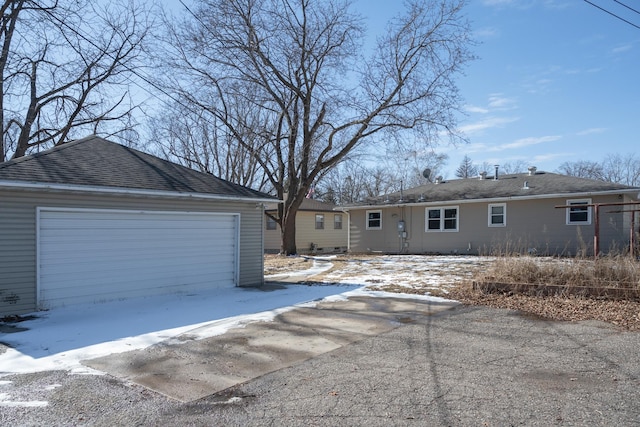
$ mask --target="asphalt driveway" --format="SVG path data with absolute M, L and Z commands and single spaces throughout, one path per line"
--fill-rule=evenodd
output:
M 507 310 L 427 303 L 423 306 L 384 305 L 382 300 L 355 299 L 340 308 L 334 302 L 314 313 L 308 308 L 275 320 L 271 328 L 233 331 L 238 335 L 207 338 L 196 346 L 187 338 L 173 349 L 152 348 L 147 359 L 138 353 L 120 361 L 87 361 L 109 365 L 106 375 L 72 375 L 61 370 L 0 378 L 0 423 L 4 425 L 95 425 L 310 426 L 365 426 L 429 426 L 579 425 L 628 426 L 640 424 L 640 365 L 638 361 L 640 334 L 624 332 L 599 322 L 566 323 L 540 320 Z M 147 372 L 170 383 L 177 378 L 175 389 L 184 389 L 189 381 L 204 383 L 202 371 L 225 368 L 231 377 L 236 365 L 242 373 L 263 362 L 255 355 L 245 360 L 241 348 L 257 344 L 256 339 L 270 350 L 271 362 L 278 362 L 278 346 L 300 356 L 316 344 L 324 350 L 285 363 L 217 392 L 206 386 L 193 395 L 177 396 L 182 391 L 160 390 L 130 372 Z M 305 339 L 296 343 L 283 341 L 279 327 Z M 194 366 L 188 379 L 177 367 Z M 224 350 L 235 356 L 230 359 L 219 359 Z M 360 326 L 354 329 L 347 324 L 350 317 Z

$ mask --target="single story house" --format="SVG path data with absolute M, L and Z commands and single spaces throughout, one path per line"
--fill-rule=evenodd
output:
M 296 216 L 296 247 L 299 253 L 333 253 L 346 252 L 348 240 L 348 230 L 347 215 L 335 210 L 335 205 L 308 198 L 302 202 Z M 276 204 L 270 204 L 265 211 L 265 251 L 269 253 L 279 253 L 281 249 L 281 228 L 273 218 L 277 216 Z
M 263 205 L 276 199 L 270 196 L 97 137 L 90 136 L 39 153 L 0 164 L 0 316 L 19 314 L 77 303 L 88 303 L 133 297 L 235 286 L 254 286 L 263 284 Z
M 486 254 L 512 252 L 571 256 L 578 254 L 587 255 L 593 253 L 595 241 L 594 236 L 598 235 L 599 252 L 628 249 L 638 225 L 633 211 L 638 209 L 639 188 L 596 180 L 586 179 L 539 171 L 531 166 L 528 173 L 504 175 L 489 177 L 484 173 L 476 178 L 445 180 L 439 177 L 435 182 L 339 208 L 350 216 L 350 234 L 349 251 L 356 252 L 463 254 Z

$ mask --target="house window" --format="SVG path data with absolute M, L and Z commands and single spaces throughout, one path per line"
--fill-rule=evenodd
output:
M 315 229 L 319 230 L 324 229 L 324 214 L 316 214 L 315 217 Z
M 275 230 L 277 229 L 277 225 L 276 221 L 272 218 L 271 217 L 267 217 L 266 225 L 266 229 L 269 230 Z
M 567 200 L 567 205 L 571 207 L 566 209 L 566 221 L 568 225 L 576 224 L 577 225 L 587 225 L 591 224 L 591 207 L 587 206 L 591 203 L 591 199 L 575 199 L 573 200 Z
M 369 230 L 382 230 L 382 210 L 374 210 L 372 211 L 367 211 L 366 214 L 367 218 L 366 229 Z
M 334 214 L 334 229 L 342 229 L 342 215 L 340 214 Z
M 426 232 L 439 232 L 441 231 L 458 232 L 458 209 L 457 205 L 452 207 L 448 207 L 426 208 Z
M 506 206 L 505 202 L 500 204 L 488 204 L 488 227 L 502 227 L 506 226 Z

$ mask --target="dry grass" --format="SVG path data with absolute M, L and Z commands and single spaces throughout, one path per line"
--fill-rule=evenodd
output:
M 264 256 L 264 274 L 269 275 L 284 274 L 296 271 L 304 270 L 311 267 L 311 262 L 306 258 L 294 256 L 273 255 L 269 254 Z
M 528 284 L 538 284 L 554 286 L 575 287 L 610 288 L 640 290 L 640 263 L 630 256 L 619 256 L 601 257 L 597 259 L 573 258 L 568 259 L 554 258 L 512 257 L 500 257 L 492 264 L 491 268 L 474 278 L 478 281 L 491 281 L 503 283 Z
M 632 257 L 624 256 L 610 256 L 594 260 L 581 258 L 561 259 L 526 257 L 499 257 L 486 271 L 475 275 L 474 280 L 479 284 L 511 284 L 510 288 L 498 287 L 493 293 L 476 289 L 468 282 L 451 292 L 451 297 L 466 304 L 481 305 L 518 310 L 548 319 L 573 321 L 596 320 L 607 322 L 631 330 L 640 330 L 640 263 Z
M 526 295 L 510 292 L 487 293 L 473 288 L 473 281 L 493 280 L 505 283 L 524 283 L 572 287 L 589 286 L 597 288 L 626 288 L 640 291 L 640 262 L 628 257 L 609 257 L 596 260 L 502 256 L 491 262 L 484 262 L 475 266 L 458 266 L 472 275 L 472 278 L 459 282 L 447 281 L 447 272 L 443 272 L 440 290 L 427 282 L 421 283 L 418 276 L 414 285 L 408 287 L 405 283 L 380 286 L 370 280 L 368 289 L 399 293 L 440 296 L 456 300 L 468 305 L 479 305 L 516 310 L 541 318 L 552 320 L 573 321 L 595 320 L 609 323 L 627 330 L 640 331 L 640 301 L 626 300 L 608 300 L 600 296 L 568 295 L 563 293 L 550 295 Z M 310 260 L 300 257 L 287 257 L 268 254 L 265 258 L 265 274 L 283 273 L 311 268 Z M 313 278 L 318 281 L 339 279 L 344 275 L 340 273 L 350 262 L 376 260 L 376 255 L 343 256 L 331 261 L 334 265 L 333 269 Z

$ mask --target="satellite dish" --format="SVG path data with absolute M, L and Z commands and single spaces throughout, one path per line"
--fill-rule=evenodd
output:
M 422 173 L 423 177 L 424 177 L 429 180 L 430 180 L 431 170 L 432 169 L 426 168 Z

